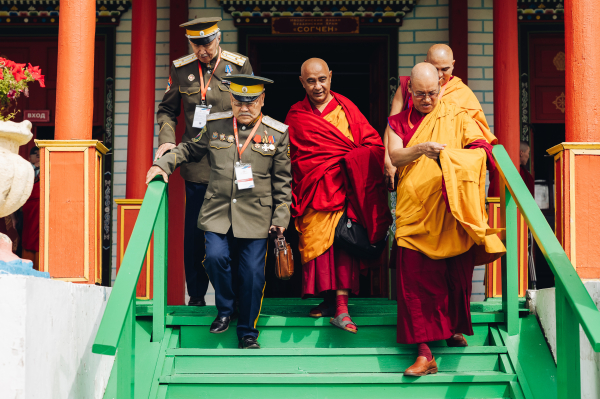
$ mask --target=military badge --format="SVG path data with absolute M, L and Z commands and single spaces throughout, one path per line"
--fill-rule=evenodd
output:
M 190 82 L 195 80 L 195 76 L 192 74 L 191 73 L 188 77 L 188 79 Z
M 218 138 L 218 132 L 213 132 L 212 135 L 212 140 L 217 140 Z
M 287 157 L 290 158 L 291 158 L 290 149 L 290 144 L 288 144 L 287 149 Z
M 169 92 L 170 88 L 171 88 L 172 82 L 171 76 L 169 76 L 167 87 L 165 93 Z
M 256 149 L 260 149 L 261 148 L 261 144 L 257 143 L 255 143 L 254 146 Z
M 232 69 L 231 65 L 226 65 L 225 67 L 225 71 L 229 77 L 230 74 L 231 76 Z
M 261 142 L 261 137 L 259 136 L 254 136 L 253 139 L 254 142 L 258 144 L 262 143 Z
M 268 151 L 269 149 L 269 145 L 267 144 L 263 144 L 262 146 L 262 150 L 264 151 Z
M 226 135 L 223 133 L 221 133 L 220 136 L 219 135 L 221 141 L 225 141 L 226 139 Z
M 274 144 L 270 144 L 269 146 L 269 150 L 271 151 L 275 150 L 275 146 Z
M 227 138 L 227 140 L 229 143 L 233 143 L 234 141 L 234 137 L 233 135 L 229 135 Z

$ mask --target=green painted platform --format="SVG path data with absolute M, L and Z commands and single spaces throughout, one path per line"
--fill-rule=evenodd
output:
M 354 335 L 332 327 L 326 319 L 307 318 L 308 311 L 319 301 L 292 299 L 265 299 L 259 321 L 261 350 L 238 350 L 234 324 L 223 334 L 210 334 L 207 329 L 216 315 L 216 308 L 169 307 L 167 319 L 168 329 L 162 343 L 151 343 L 152 302 L 138 302 L 135 344 L 136 398 L 151 399 L 182 398 L 229 398 L 234 399 L 297 398 L 331 399 L 346 398 L 529 398 L 556 399 L 556 368 L 535 318 L 521 308 L 520 335 L 509 338 L 503 330 L 504 315 L 500 312 L 501 302 L 475 303 L 471 305 L 475 335 L 467 338 L 470 346 L 466 348 L 448 348 L 444 341 L 434 343 L 431 348 L 439 367 L 439 374 L 419 378 L 403 377 L 403 371 L 415 361 L 416 346 L 396 344 L 396 302 L 383 299 L 355 299 L 350 301 L 350 313 L 360 330 Z M 116 390 L 115 366 L 104 399 L 114 398 Z

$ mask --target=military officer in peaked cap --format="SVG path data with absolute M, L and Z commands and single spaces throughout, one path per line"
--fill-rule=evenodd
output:
M 155 162 L 147 176 L 147 183 L 160 173 L 167 182 L 168 177 L 178 166 L 200 161 L 205 156 L 209 157 L 211 167 L 208 187 L 198 221 L 198 226 L 205 231 L 206 247 L 206 257 L 203 264 L 215 288 L 216 304 L 219 314 L 210 327 L 211 333 L 222 333 L 228 329 L 237 291 L 239 311 L 237 330 L 240 348 L 260 348 L 256 326 L 262 303 L 265 281 L 265 267 L 268 233 L 283 233 L 290 220 L 291 188 L 291 169 L 288 130 L 288 126 L 260 113 L 265 99 L 264 84 L 273 82 L 259 76 L 237 75 L 228 77 L 232 111 L 207 114 L 207 123 L 191 141 L 180 144 Z M 238 262 L 232 262 L 233 253 L 237 254 Z
M 157 120 L 160 127 L 159 146 L 155 159 L 159 159 L 167 150 L 175 148 L 176 144 L 175 129 L 182 105 L 182 99 L 186 126 L 183 142 L 189 141 L 201 131 L 207 115 L 231 110 L 231 105 L 227 77 L 233 74 L 252 74 L 252 69 L 247 58 L 239 54 L 225 51 L 220 48 L 221 33 L 217 24 L 222 18 L 201 18 L 179 25 L 186 29 L 186 35 L 194 52 L 173 62 L 166 91 L 158 108 Z M 190 297 L 189 305 L 202 306 L 206 304 L 204 299 L 208 286 L 209 280 L 201 264 L 204 254 L 204 241 L 203 232 L 197 228 L 198 215 L 201 208 L 209 179 L 210 169 L 207 158 L 198 163 L 183 165 L 180 172 L 185 181 L 186 199 L 184 249 L 184 261 L 187 286 Z

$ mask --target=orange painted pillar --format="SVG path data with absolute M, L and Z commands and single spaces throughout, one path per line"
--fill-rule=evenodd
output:
M 60 4 L 56 96 L 55 140 L 90 140 L 92 136 L 94 74 L 94 58 L 96 15 L 96 0 L 62 0 Z
M 503 144 L 518 170 L 520 164 L 519 160 L 520 140 L 520 120 L 519 74 L 518 47 L 517 6 L 516 1 L 493 1 L 493 33 L 494 51 L 493 64 L 494 81 L 493 86 L 494 92 L 494 132 L 500 144 Z
M 117 200 L 117 274 L 140 209 L 147 188 L 145 181 L 146 174 L 153 161 L 154 126 L 155 116 L 155 76 L 157 5 L 155 0 L 134 0 L 132 6 L 132 25 L 129 109 L 126 181 L 126 200 Z M 152 282 L 153 272 L 152 251 L 149 250 L 139 278 L 136 296 L 140 299 L 152 299 Z
M 168 264 L 168 293 L 167 304 L 172 305 L 185 305 L 185 279 L 183 246 L 184 238 L 185 210 L 185 183 L 178 169 L 169 177 L 169 211 Z M 189 7 L 188 0 L 170 0 L 170 24 L 169 28 L 170 36 L 169 57 L 170 61 L 177 59 L 189 53 L 188 44 L 179 25 L 188 21 Z M 185 129 L 185 116 L 182 111 L 179 117 L 176 128 L 176 143 L 181 143 Z
M 57 74 L 55 140 L 35 141 L 41 150 L 40 185 L 40 270 L 49 272 L 52 278 L 87 284 L 102 283 L 102 250 L 101 246 L 102 208 L 102 168 L 103 156 L 107 151 L 106 147 L 92 138 L 96 0 L 62 0 L 60 6 Z
M 548 153 L 554 156 L 555 163 L 556 233 L 571 261 L 582 279 L 600 279 L 600 265 L 596 262 L 600 255 L 600 246 L 596 245 L 597 229 L 600 224 L 600 205 L 597 200 L 600 181 L 600 118 L 592 108 L 600 101 L 600 94 L 597 89 L 600 82 L 600 44 L 596 38 L 596 32 L 600 33 L 600 25 L 597 20 L 588 14 L 589 9 L 600 6 L 600 0 L 579 1 L 567 0 L 565 4 L 566 102 L 565 118 L 566 128 L 566 142 L 549 149 Z

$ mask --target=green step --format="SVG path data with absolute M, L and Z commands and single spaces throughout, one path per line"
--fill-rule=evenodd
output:
M 225 374 L 177 375 L 159 378 L 165 393 L 165 399 L 182 399 L 207 397 L 257 399 L 272 398 L 298 399 L 313 398 L 341 399 L 362 398 L 395 399 L 399 398 L 428 399 L 443 398 L 447 399 L 486 398 L 513 398 L 511 385 L 517 381 L 516 375 L 490 371 L 489 372 L 453 373 L 439 373 L 418 378 L 406 377 L 399 373 L 302 374 L 274 374 L 263 376 L 251 374 L 240 374 L 233 376 Z
M 260 333 L 258 340 L 262 347 L 266 349 L 271 348 L 350 348 L 397 347 L 396 338 L 396 325 L 365 325 L 358 321 L 358 334 L 353 334 L 334 327 L 330 325 L 298 327 L 289 326 L 265 327 L 259 327 Z M 230 326 L 229 330 L 220 334 L 210 334 L 208 326 L 187 326 L 183 325 L 180 327 L 181 335 L 180 347 L 185 348 L 237 348 L 238 342 L 234 324 Z M 470 346 L 483 346 L 489 344 L 489 328 L 487 324 L 477 324 L 473 326 L 475 335 L 466 337 Z M 445 341 L 431 343 L 435 346 L 445 346 Z
M 349 348 L 345 349 L 263 349 L 259 350 L 211 349 L 173 349 L 167 351 L 167 356 L 175 356 L 173 374 L 194 374 L 214 373 L 245 374 L 279 374 L 286 373 L 295 374 L 318 373 L 401 373 L 413 364 L 417 354 L 414 348 Z M 506 347 L 442 348 L 432 349 L 440 372 L 499 371 L 499 354 L 507 353 Z

